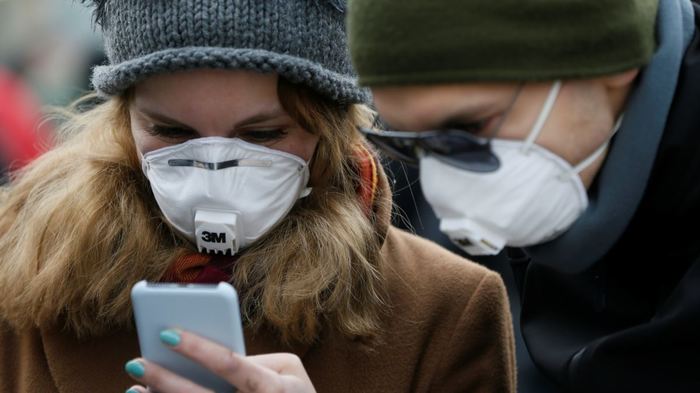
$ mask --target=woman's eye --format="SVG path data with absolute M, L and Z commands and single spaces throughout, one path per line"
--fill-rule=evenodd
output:
M 146 129 L 152 135 L 165 138 L 172 139 L 190 138 L 196 136 L 196 133 L 192 130 L 187 129 L 180 127 L 174 127 L 159 125 L 154 125 Z
M 239 134 L 240 138 L 248 141 L 256 143 L 260 143 L 272 141 L 280 139 L 287 135 L 287 132 L 281 129 L 275 129 L 273 130 L 256 130 L 244 131 Z

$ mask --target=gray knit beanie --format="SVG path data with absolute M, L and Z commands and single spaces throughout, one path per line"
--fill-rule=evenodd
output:
M 304 84 L 326 97 L 343 104 L 369 102 L 369 94 L 357 86 L 347 50 L 344 22 L 345 0 L 81 0 L 95 4 L 95 20 L 103 32 L 109 65 L 94 68 L 92 82 L 98 93 L 108 96 L 119 94 L 137 82 L 153 74 L 196 68 L 241 69 L 277 73 L 291 82 Z

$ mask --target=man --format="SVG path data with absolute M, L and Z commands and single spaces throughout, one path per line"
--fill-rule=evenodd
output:
M 700 238 L 695 225 L 700 219 L 700 43 L 695 33 L 700 7 L 687 0 L 549 0 L 527 1 L 503 0 L 352 0 L 349 12 L 350 47 L 361 84 L 371 87 L 380 116 L 389 131 L 363 130 L 388 155 L 420 166 L 422 190 L 441 222 L 440 229 L 471 255 L 497 254 L 505 248 L 530 260 L 523 290 L 522 332 L 534 362 L 566 392 L 700 392 Z

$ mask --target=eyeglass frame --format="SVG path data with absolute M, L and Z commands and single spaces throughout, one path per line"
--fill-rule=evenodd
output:
M 468 131 L 454 128 L 437 130 L 411 131 L 403 131 L 371 128 L 358 126 L 357 129 L 371 142 L 391 158 L 412 166 L 418 166 L 421 154 L 415 150 L 417 149 L 455 167 L 475 172 L 487 173 L 496 171 L 500 166 L 500 161 L 491 148 L 491 141 L 500 131 L 505 120 L 510 113 L 522 90 L 524 83 L 519 83 L 513 96 L 505 110 L 504 114 L 496 125 L 493 132 L 487 137 L 477 137 Z M 453 158 L 461 152 L 449 154 L 443 154 L 436 152 L 434 146 L 429 146 L 426 141 L 441 136 L 448 136 L 468 140 L 470 145 L 476 148 L 468 152 L 464 150 L 460 153 L 487 153 L 486 157 L 492 161 L 488 163 L 475 161 L 470 162 Z M 385 140 L 394 139 L 409 141 L 415 141 L 412 146 L 414 152 L 412 156 L 407 155 L 389 142 Z

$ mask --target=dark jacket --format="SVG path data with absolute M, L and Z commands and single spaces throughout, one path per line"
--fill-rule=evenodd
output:
M 695 225 L 700 222 L 700 38 L 696 35 L 692 39 L 682 61 L 675 91 L 663 132 L 641 200 L 621 235 L 602 257 L 580 272 L 564 272 L 550 263 L 542 263 L 533 255 L 526 275 L 523 294 L 522 331 L 532 358 L 542 371 L 558 382 L 562 390 L 574 392 L 700 392 L 700 231 Z M 582 257 L 571 253 L 560 260 L 562 265 Z M 700 7 L 694 4 L 696 26 L 700 25 Z M 593 183 L 590 193 L 600 192 L 600 184 Z M 647 130 L 637 129 L 639 136 Z

